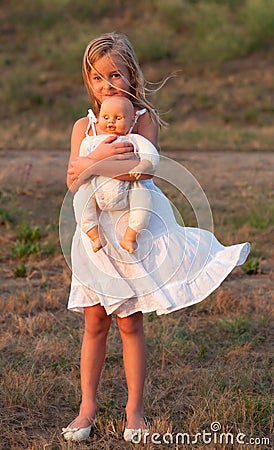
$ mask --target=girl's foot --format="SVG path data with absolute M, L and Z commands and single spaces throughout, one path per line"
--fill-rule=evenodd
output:
M 89 437 L 92 427 L 94 424 L 96 416 L 96 405 L 91 408 L 86 409 L 80 406 L 80 411 L 78 416 L 65 428 L 62 429 L 62 433 L 65 439 L 69 441 L 81 441 L 86 439 Z
M 132 253 L 136 250 L 137 246 L 137 245 L 136 241 L 130 241 L 123 238 L 120 243 L 121 247 L 127 251 L 129 252 L 127 253 Z
M 79 416 L 65 428 L 62 428 L 62 433 L 64 437 L 65 440 L 70 441 L 79 442 L 85 440 L 89 437 L 92 427 L 94 423 L 95 419 L 90 419 L 86 417 L 82 417 L 82 418 Z
M 128 422 L 125 428 L 123 436 L 124 440 L 128 442 L 139 443 L 141 442 L 142 438 L 145 434 L 149 434 L 149 425 L 147 420 L 146 417 L 139 418 L 139 420 L 137 420 L 137 415 L 135 419 L 135 420 L 132 421 L 135 425 L 131 427 L 129 425 L 130 422 Z

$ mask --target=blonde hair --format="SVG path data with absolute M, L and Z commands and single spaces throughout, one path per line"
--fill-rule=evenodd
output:
M 150 102 L 146 99 L 146 81 L 140 66 L 136 55 L 132 45 L 125 35 L 113 32 L 104 34 L 90 41 L 85 50 L 83 58 L 82 73 L 85 86 L 92 102 L 95 115 L 99 113 L 101 104 L 95 97 L 90 79 L 90 74 L 91 70 L 95 70 L 93 65 L 101 58 L 107 55 L 118 56 L 122 59 L 128 70 L 130 75 L 130 90 L 124 92 L 130 95 L 130 97 L 134 106 L 141 109 L 146 107 L 151 117 L 151 119 L 157 122 L 160 127 L 164 123 L 160 118 L 158 113 Z

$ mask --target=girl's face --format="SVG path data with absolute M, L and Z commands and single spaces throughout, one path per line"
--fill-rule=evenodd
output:
M 95 70 L 91 70 L 90 75 L 90 80 L 94 95 L 98 102 L 101 103 L 111 96 L 118 96 L 129 97 L 126 92 L 130 92 L 130 74 L 128 69 L 122 59 L 117 55 L 107 54 L 96 61 L 93 65 Z

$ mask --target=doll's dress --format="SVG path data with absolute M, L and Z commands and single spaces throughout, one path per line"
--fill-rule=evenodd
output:
M 136 251 L 130 254 L 119 245 L 128 224 L 129 210 L 128 205 L 120 210 L 104 210 L 99 212 L 99 230 L 101 239 L 106 245 L 94 254 L 91 240 L 82 230 L 78 220 L 71 244 L 71 258 L 72 280 L 67 309 L 78 312 L 83 312 L 84 308 L 99 304 L 103 306 L 107 314 L 115 314 L 123 318 L 139 311 L 146 313 L 154 311 L 159 315 L 166 314 L 197 303 L 209 296 L 223 281 L 235 267 L 244 263 L 250 251 L 250 246 L 248 242 L 223 247 L 211 231 L 199 228 L 182 226 L 177 222 L 170 202 L 160 189 L 155 184 L 152 179 L 141 181 L 150 192 L 152 208 L 147 228 L 139 233 L 137 240 L 138 246 Z M 74 205 L 78 210 L 84 208 L 90 194 L 87 183 L 79 188 L 73 199 Z M 92 137 L 87 133 L 80 146 L 80 155 L 86 155 L 90 152 Z M 89 118 L 92 125 L 93 113 L 89 111 Z M 132 133 L 132 138 L 138 140 L 138 135 Z M 94 125 L 92 134 L 97 134 Z

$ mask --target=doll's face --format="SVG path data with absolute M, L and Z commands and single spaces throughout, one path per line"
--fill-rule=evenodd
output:
M 117 55 L 113 55 L 109 53 L 97 60 L 93 65 L 94 69 L 91 70 L 90 75 L 90 81 L 94 95 L 98 102 L 101 103 L 106 99 L 112 96 L 122 96 L 127 97 L 127 93 L 130 92 L 130 74 L 128 69 L 122 59 Z
M 118 96 L 113 96 L 103 101 L 100 111 L 98 122 L 99 127 L 102 132 L 112 134 L 119 135 L 123 135 L 127 134 L 133 122 L 134 118 L 134 109 L 132 103 L 127 98 Z

